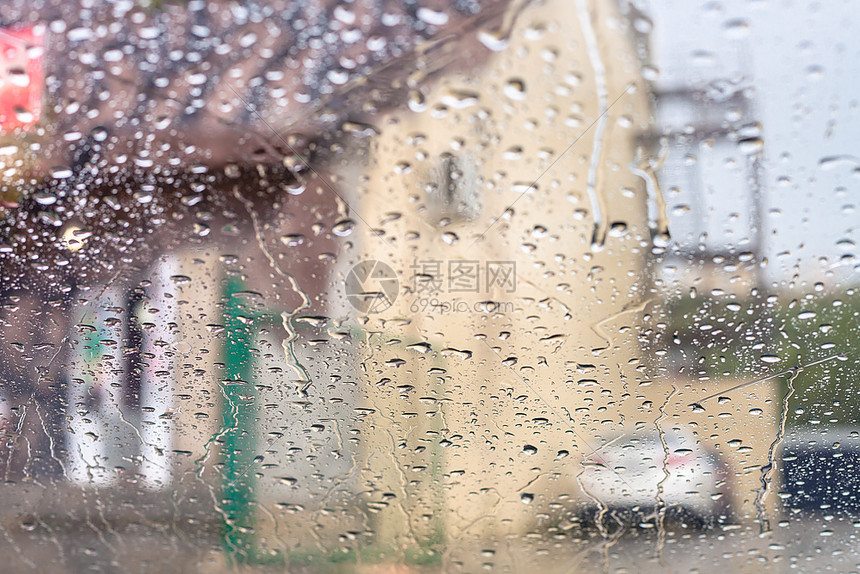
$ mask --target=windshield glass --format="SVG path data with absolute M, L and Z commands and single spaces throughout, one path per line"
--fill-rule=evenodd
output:
M 11 0 L 0 7 L 0 556 L 8 572 L 520 572 L 536 567 L 552 571 L 846 571 L 856 568 L 860 473 L 857 229 L 860 47 L 850 3 L 791 5 L 756 1 L 590 0 L 273 0 Z

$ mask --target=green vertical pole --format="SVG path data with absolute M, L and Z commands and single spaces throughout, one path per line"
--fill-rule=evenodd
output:
M 223 467 L 222 500 L 222 518 L 223 522 L 222 541 L 224 549 L 233 563 L 247 563 L 253 560 L 255 503 L 254 498 L 255 477 L 254 462 L 257 437 L 256 389 L 253 383 L 251 348 L 254 336 L 252 315 L 235 295 L 243 289 L 239 278 L 231 277 L 226 282 L 224 312 L 225 338 L 223 350 L 223 360 L 225 367 L 225 378 L 220 384 L 224 399 L 222 410 L 221 446 Z

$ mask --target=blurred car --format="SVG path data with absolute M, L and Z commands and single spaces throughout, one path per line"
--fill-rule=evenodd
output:
M 608 517 L 618 521 L 647 521 L 656 519 L 660 508 L 666 508 L 666 517 L 694 526 L 707 526 L 727 519 L 730 507 L 728 492 L 728 467 L 718 453 L 701 445 L 690 435 L 678 432 L 666 432 L 661 440 L 659 433 L 648 431 L 618 437 L 583 461 L 584 470 L 580 478 L 580 483 L 589 502 L 584 518 L 587 523 Z
M 782 452 L 782 482 L 780 496 L 786 509 L 811 514 L 822 512 L 850 512 L 854 514 L 860 510 L 860 431 L 853 429 L 798 429 L 788 434 L 783 441 Z

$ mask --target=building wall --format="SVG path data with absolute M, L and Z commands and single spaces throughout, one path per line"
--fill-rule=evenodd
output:
M 644 184 L 628 168 L 636 159 L 635 137 L 648 126 L 649 110 L 630 36 L 611 3 L 549 2 L 523 10 L 509 34 L 486 34 L 485 43 L 507 46 L 476 69 L 447 76 L 423 95 L 413 94 L 412 109 L 387 117 L 367 146 L 367 166 L 350 197 L 355 212 L 375 230 L 363 226 L 349 263 L 375 258 L 393 267 L 401 282 L 399 297 L 388 310 L 372 316 L 363 329 L 376 332 L 366 364 L 391 383 L 368 386 L 366 400 L 377 411 L 365 420 L 364 447 L 390 459 L 392 475 L 365 479 L 378 490 L 397 492 L 401 504 L 385 510 L 380 520 L 393 537 L 410 538 L 433 521 L 448 540 L 516 532 L 548 524 L 559 505 L 570 507 L 583 497 L 575 483 L 580 461 L 607 436 L 624 431 L 618 414 L 631 400 L 644 373 L 635 331 L 647 301 L 646 262 L 650 244 Z M 516 267 L 515 286 L 482 284 L 472 291 L 457 291 L 448 281 L 459 266 L 476 264 L 483 274 L 491 261 Z M 656 419 L 654 412 L 638 415 L 637 421 Z M 414 386 L 414 391 L 397 391 L 404 385 Z

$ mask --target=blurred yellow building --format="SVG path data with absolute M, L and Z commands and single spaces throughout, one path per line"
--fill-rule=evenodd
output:
M 387 118 L 366 148 L 366 169 L 344 173 L 344 181 L 358 182 L 349 200 L 365 222 L 347 265 L 375 259 L 392 267 L 402 286 L 391 308 L 371 316 L 364 326 L 371 355 L 362 359 L 367 373 L 366 402 L 376 412 L 365 419 L 363 461 L 374 456 L 374 489 L 393 492 L 400 502 L 381 513 L 381 526 L 404 540 L 436 527 L 450 541 L 518 533 L 549 524 L 555 509 L 578 500 L 579 460 L 601 445 L 602 437 L 622 431 L 625 418 L 652 425 L 658 412 L 626 412 L 646 375 L 635 334 L 649 297 L 646 268 L 650 245 L 645 186 L 628 168 L 637 160 L 636 137 L 649 126 L 650 108 L 632 33 L 612 3 L 552 2 L 525 8 L 509 30 L 486 31 L 481 40 L 495 52 L 477 67 L 446 75 L 428 93 L 413 93 L 410 108 Z M 379 473 L 379 460 L 391 461 L 391 473 Z
M 343 182 L 357 182 L 348 200 L 365 223 L 343 268 L 368 260 L 387 263 L 402 283 L 395 302 L 363 323 L 368 355 L 361 358 L 368 414 L 362 427 L 364 485 L 378 493 L 394 493 L 393 502 L 380 510 L 377 528 L 404 544 L 435 534 L 452 543 L 556 528 L 562 514 L 589 500 L 577 481 L 583 462 L 611 438 L 636 430 L 681 427 L 728 458 L 733 472 L 727 486 L 740 517 L 751 518 L 771 440 L 746 441 L 742 454 L 724 443 L 740 420 L 756 436 L 770 437 L 777 421 L 772 409 L 734 414 L 730 423 L 711 413 L 693 414 L 688 406 L 716 383 L 659 377 L 653 358 L 642 356 L 643 317 L 665 302 L 651 283 L 652 230 L 663 206 L 639 175 L 651 151 L 641 148 L 641 134 L 651 132 L 651 105 L 632 28 L 614 3 L 551 2 L 525 8 L 510 30 L 486 32 L 484 45 L 501 50 L 476 67 L 447 75 L 425 93 L 414 92 L 409 109 L 390 116 L 363 150 L 367 168 L 343 170 Z M 766 404 L 774 406 L 770 387 L 762 389 Z M 389 471 L 380 470 L 379 460 L 390 461 Z M 504 268 L 516 274 L 503 282 Z

